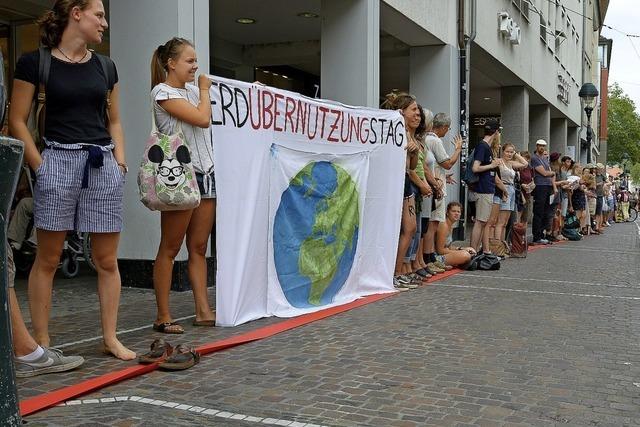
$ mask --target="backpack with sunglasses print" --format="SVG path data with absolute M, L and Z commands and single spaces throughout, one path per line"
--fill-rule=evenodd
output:
M 181 210 L 193 209 L 199 206 L 201 197 L 191 159 L 191 155 L 182 130 L 181 122 L 179 121 L 174 134 L 168 135 L 161 133 L 157 128 L 155 116 L 152 111 L 152 131 L 146 144 L 138 175 L 138 184 L 140 199 L 147 208 L 160 211 Z

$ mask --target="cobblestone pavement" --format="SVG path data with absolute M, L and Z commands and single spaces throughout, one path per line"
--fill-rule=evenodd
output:
M 206 425 L 235 426 L 284 425 L 365 426 L 557 426 L 640 426 L 640 225 L 618 223 L 601 236 L 592 236 L 578 242 L 553 245 L 530 253 L 527 259 L 506 260 L 498 272 L 466 272 L 378 302 L 259 341 L 203 357 L 201 363 L 188 371 L 169 373 L 158 371 L 105 388 L 75 401 L 25 418 L 33 426 L 183 426 Z M 85 278 L 84 283 L 70 283 L 58 288 L 52 326 L 57 345 L 90 339 L 99 334 L 95 285 Z M 99 339 L 83 343 L 65 346 L 65 352 L 88 356 L 88 360 L 81 370 L 19 381 L 21 397 L 31 396 L 130 365 L 99 355 Z M 153 292 L 128 288 L 123 292 L 120 329 L 135 329 L 122 335 L 123 342 L 143 351 L 156 335 L 148 328 L 154 314 Z M 182 336 L 164 336 L 173 342 L 206 343 L 279 321 L 268 318 L 236 328 L 194 328 L 184 321 L 188 333 Z M 193 307 L 190 293 L 172 294 L 175 317 L 189 316 Z

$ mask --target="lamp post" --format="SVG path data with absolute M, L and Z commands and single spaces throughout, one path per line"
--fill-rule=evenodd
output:
M 600 94 L 594 84 L 589 82 L 583 84 L 579 92 L 579 96 L 584 107 L 584 109 L 587 119 L 586 141 L 587 145 L 587 163 L 590 163 L 592 161 L 591 156 L 591 144 L 593 133 L 591 126 L 591 116 L 595 102 L 595 98 Z

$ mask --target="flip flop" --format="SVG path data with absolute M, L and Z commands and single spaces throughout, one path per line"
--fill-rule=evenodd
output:
M 138 361 L 141 364 L 149 364 L 157 362 L 161 362 L 168 358 L 172 354 L 174 349 L 171 345 L 160 338 L 153 341 L 150 347 L 150 351 L 143 355 L 139 356 Z
M 165 322 L 163 323 L 153 323 L 153 330 L 159 332 L 169 334 L 183 334 L 184 330 L 181 325 L 175 322 Z M 175 326 L 179 327 L 179 329 L 175 328 L 173 330 L 168 328 L 173 327 L 171 326 L 176 327 Z
M 190 348 L 183 344 L 181 344 L 174 348 L 174 353 L 167 359 L 158 365 L 161 369 L 174 371 L 187 369 L 198 363 L 200 359 L 200 354 L 194 349 Z

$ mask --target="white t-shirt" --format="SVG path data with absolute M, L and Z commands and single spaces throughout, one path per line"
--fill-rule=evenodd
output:
M 153 104 L 155 118 L 158 130 L 165 134 L 173 134 L 176 130 L 178 120 L 165 111 L 157 102 L 172 99 L 185 99 L 193 105 L 197 106 L 199 102 L 199 90 L 197 86 L 188 83 L 185 88 L 175 88 L 164 83 L 160 83 L 153 88 L 151 92 L 151 97 Z M 213 172 L 213 144 L 210 129 L 193 126 L 187 123 L 182 122 L 182 129 L 190 150 L 193 167 L 197 173 L 208 174 Z
M 426 150 L 432 154 L 432 156 L 426 155 L 425 160 L 427 165 L 431 170 L 435 177 L 441 180 L 443 184 L 443 193 L 446 197 L 446 171 L 439 164 L 450 159 L 450 157 L 446 151 L 442 142 L 442 141 L 435 133 L 429 132 L 425 139 L 425 144 Z

